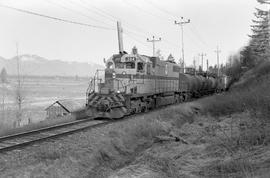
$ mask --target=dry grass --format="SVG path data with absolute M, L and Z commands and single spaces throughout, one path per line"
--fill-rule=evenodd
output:
M 212 125 L 206 129 L 205 134 L 211 138 L 209 150 L 213 156 L 217 156 L 220 158 L 228 158 L 224 160 L 221 159 L 211 163 L 207 166 L 203 167 L 200 173 L 204 176 L 209 177 L 254 177 L 255 167 L 250 159 L 253 155 L 253 148 L 267 146 L 270 142 L 270 104 L 270 62 L 266 62 L 261 64 L 247 73 L 243 80 L 236 85 L 227 93 L 206 98 L 199 101 L 203 105 L 202 114 L 213 116 L 215 120 Z M 235 115 L 237 112 L 239 115 L 230 119 L 230 122 L 224 125 L 219 123 L 224 122 L 222 116 L 230 117 Z
M 60 159 L 66 155 L 67 154 L 67 150 L 63 149 L 65 148 L 57 149 L 55 148 L 57 147 L 40 147 L 40 149 L 39 147 L 35 153 L 34 158 L 40 162 L 54 161 Z
M 120 124 L 117 129 L 109 130 L 110 136 L 110 141 L 106 140 L 96 148 L 96 153 L 95 151 L 97 165 L 94 172 L 89 172 L 89 177 L 106 177 L 104 171 L 108 169 L 114 171 L 127 166 L 136 160 L 136 157 L 141 153 L 152 146 L 154 143 L 156 136 L 165 135 L 169 135 L 172 125 L 167 122 L 173 120 L 171 116 L 175 115 L 175 108 L 169 108 L 170 113 L 163 117 L 160 112 L 153 114 L 148 114 L 138 119 L 131 120 L 125 125 Z M 173 164 L 172 160 L 165 158 L 159 158 L 149 156 L 151 157 L 144 158 L 143 162 L 150 167 L 150 168 L 170 177 L 176 177 L 177 172 Z M 180 119 L 179 116 L 178 114 L 178 119 Z

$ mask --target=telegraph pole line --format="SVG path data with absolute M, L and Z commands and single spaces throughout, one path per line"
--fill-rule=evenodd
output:
M 222 51 L 218 49 L 220 48 L 217 46 L 217 50 L 216 48 L 215 53 L 217 53 L 217 67 L 218 69 L 217 73 L 218 71 L 217 75 L 220 76 L 220 72 L 219 61 L 219 53 Z
M 184 30 L 183 26 L 186 24 L 190 23 L 190 19 L 189 18 L 186 22 L 182 16 L 180 22 L 175 21 L 175 25 L 180 25 L 181 29 L 181 36 L 182 50 L 182 59 L 184 68 L 185 68 L 185 64 L 184 51 Z
M 204 53 L 199 54 L 200 58 L 201 56 L 201 60 L 202 72 L 203 70 L 203 65 L 204 59 L 203 58 L 207 55 Z
M 151 42 L 153 45 L 153 56 L 155 56 L 155 43 L 161 41 L 161 38 L 157 39 L 156 40 L 154 35 L 152 38 L 152 39 L 151 41 L 148 37 L 147 40 L 147 42 Z

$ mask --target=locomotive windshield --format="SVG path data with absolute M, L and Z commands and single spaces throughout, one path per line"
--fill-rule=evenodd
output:
M 133 62 L 126 62 L 126 68 L 129 69 L 134 69 L 135 67 L 135 63 Z
M 113 67 L 113 63 L 112 62 L 108 62 L 107 64 L 107 68 L 110 69 L 114 68 Z
M 115 64 L 115 68 L 119 69 L 123 69 L 125 64 L 126 63 L 120 62 L 116 62 Z

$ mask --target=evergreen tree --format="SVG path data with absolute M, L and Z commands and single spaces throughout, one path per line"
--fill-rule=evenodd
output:
M 5 68 L 2 68 L 1 72 L 0 76 L 1 74 L 1 82 L 3 83 L 7 83 L 7 73 Z
M 269 49 L 269 24 L 268 11 L 265 11 L 260 9 L 256 9 L 257 11 L 258 12 L 254 13 L 257 19 L 258 20 L 253 20 L 253 23 L 255 23 L 255 25 L 251 26 L 253 28 L 251 29 L 253 33 L 254 34 L 250 35 L 251 39 L 250 42 L 250 46 L 252 49 L 254 54 L 260 57 L 266 57 L 267 52 Z
M 270 35 L 269 30 L 270 32 L 269 23 L 269 11 L 267 11 L 260 9 L 256 8 L 256 12 L 254 13 L 255 17 L 253 21 L 254 25 L 251 26 L 252 35 L 249 35 L 250 39 L 249 44 L 245 47 L 244 47 L 240 53 L 241 55 L 241 65 L 250 68 L 254 67 L 259 61 L 264 60 L 270 58 Z M 264 4 L 270 4 L 270 0 L 257 0 L 259 3 Z

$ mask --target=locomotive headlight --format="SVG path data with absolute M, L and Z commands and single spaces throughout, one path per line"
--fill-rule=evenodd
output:
M 114 71 L 112 74 L 112 78 L 116 78 L 116 73 Z

